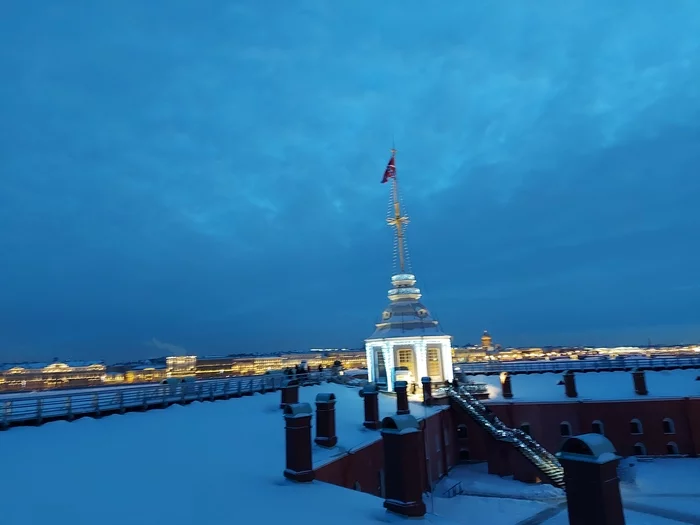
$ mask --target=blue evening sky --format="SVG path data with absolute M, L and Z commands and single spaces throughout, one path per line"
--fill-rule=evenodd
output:
M 408 231 L 412 262 L 427 304 L 458 344 L 476 341 L 485 328 L 503 345 L 605 344 L 700 341 L 699 231 L 700 163 L 700 8 L 694 0 L 530 1 L 305 0 L 99 1 L 7 0 L 0 13 L 0 360 L 95 357 L 111 360 L 160 355 L 172 349 L 201 354 L 360 346 L 384 307 L 392 268 L 392 239 L 385 220 L 389 186 L 379 184 L 393 138 L 399 150 L 397 167 L 411 224 Z

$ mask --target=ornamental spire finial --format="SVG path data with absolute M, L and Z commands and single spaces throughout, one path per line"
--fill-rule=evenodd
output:
M 405 230 L 406 226 L 409 222 L 408 216 L 402 214 L 398 185 L 395 161 L 397 150 L 392 145 L 391 156 L 386 168 L 381 182 L 386 183 L 390 178 L 392 181 L 391 206 L 393 213 L 387 219 L 387 224 L 391 227 L 395 229 L 396 240 L 399 262 L 399 270 L 401 274 L 405 273 L 407 265 L 407 252 L 405 240 Z

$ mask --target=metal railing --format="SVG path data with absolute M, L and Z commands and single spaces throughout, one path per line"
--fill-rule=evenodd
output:
M 132 387 L 118 386 L 82 391 L 0 396 L 0 428 L 32 423 L 39 424 L 47 420 L 68 419 L 84 416 L 97 416 L 114 413 L 123 413 L 127 411 L 166 407 L 172 404 L 221 399 L 261 393 L 279 389 L 287 377 L 280 375 L 264 375 L 184 382 L 172 385 L 161 384 Z M 312 372 L 299 379 L 312 383 L 317 383 L 328 378 L 329 372 Z
M 511 443 L 519 453 L 523 455 L 537 468 L 548 477 L 553 484 L 558 487 L 564 487 L 564 479 L 563 470 L 557 458 L 545 449 L 529 435 L 519 430 L 512 429 L 492 413 L 468 391 L 463 386 L 457 390 L 451 390 L 450 395 L 470 416 L 481 427 L 498 440 Z
M 443 493 L 443 497 L 446 498 L 450 498 L 463 494 L 463 490 L 462 483 L 463 482 L 459 481 L 453 485 L 447 490 Z
M 692 368 L 700 368 L 700 357 L 658 357 L 654 358 L 625 358 L 603 359 L 562 360 L 540 361 L 503 361 L 465 363 L 456 365 L 462 373 L 477 374 L 496 374 L 502 372 L 554 372 L 567 370 L 578 371 L 609 371 L 635 369 L 670 369 L 683 367 Z

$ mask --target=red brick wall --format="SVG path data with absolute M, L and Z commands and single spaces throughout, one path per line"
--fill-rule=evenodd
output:
M 453 410 L 444 410 L 430 417 L 425 420 L 424 436 L 426 443 L 426 466 L 429 473 L 428 478 L 423 482 L 426 489 L 444 476 L 457 463 L 459 455 L 459 447 L 457 440 L 453 414 Z
M 489 450 L 492 442 L 489 438 L 488 434 L 470 417 L 462 410 L 457 407 L 453 407 L 450 411 L 453 415 L 453 419 L 455 427 L 455 439 L 457 432 L 457 427 L 463 425 L 466 427 L 467 439 L 457 439 L 457 444 L 459 448 L 457 451 L 458 457 L 461 451 L 467 452 L 464 457 L 470 460 L 485 461 L 489 458 Z
M 573 435 L 592 432 L 592 423 L 596 420 L 602 421 L 605 435 L 609 438 L 619 453 L 624 456 L 632 455 L 635 443 L 643 443 L 649 455 L 667 455 L 666 443 L 675 442 L 681 454 L 697 455 L 700 450 L 700 399 L 657 400 L 651 399 L 637 401 L 605 402 L 576 401 L 561 403 L 510 403 L 488 404 L 495 414 L 509 426 L 516 428 L 525 423 L 529 423 L 532 436 L 551 452 L 557 452 L 565 438 L 560 435 L 560 423 L 569 422 Z M 476 440 L 472 444 L 470 431 L 469 449 L 475 460 L 484 458 L 482 441 L 478 433 Z M 643 427 L 643 435 L 631 435 L 630 423 L 632 419 L 639 419 Z M 675 428 L 675 434 L 664 434 L 663 418 L 672 418 Z
M 359 450 L 353 451 L 315 470 L 316 479 L 329 483 L 353 489 L 359 484 L 359 489 L 363 492 L 381 496 L 381 481 L 383 474 L 383 449 L 381 439 Z M 426 445 L 426 459 L 422 474 L 426 491 L 429 487 L 427 472 L 430 471 L 430 480 L 433 484 L 448 472 L 458 461 L 459 447 L 456 438 L 455 424 L 452 410 L 444 410 L 428 417 L 425 421 L 424 434 Z M 381 432 L 376 432 L 377 437 L 381 438 Z
M 361 491 L 367 493 L 381 496 L 381 478 L 384 458 L 381 438 L 380 440 L 360 449 L 345 455 L 315 470 L 316 479 L 329 483 L 351 489 L 355 489 L 358 482 Z M 379 431 L 376 436 L 380 436 Z

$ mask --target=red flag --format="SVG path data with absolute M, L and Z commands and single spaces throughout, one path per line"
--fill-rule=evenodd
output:
M 388 179 L 396 177 L 395 159 L 393 153 L 390 159 L 385 170 L 381 183 L 387 183 Z

